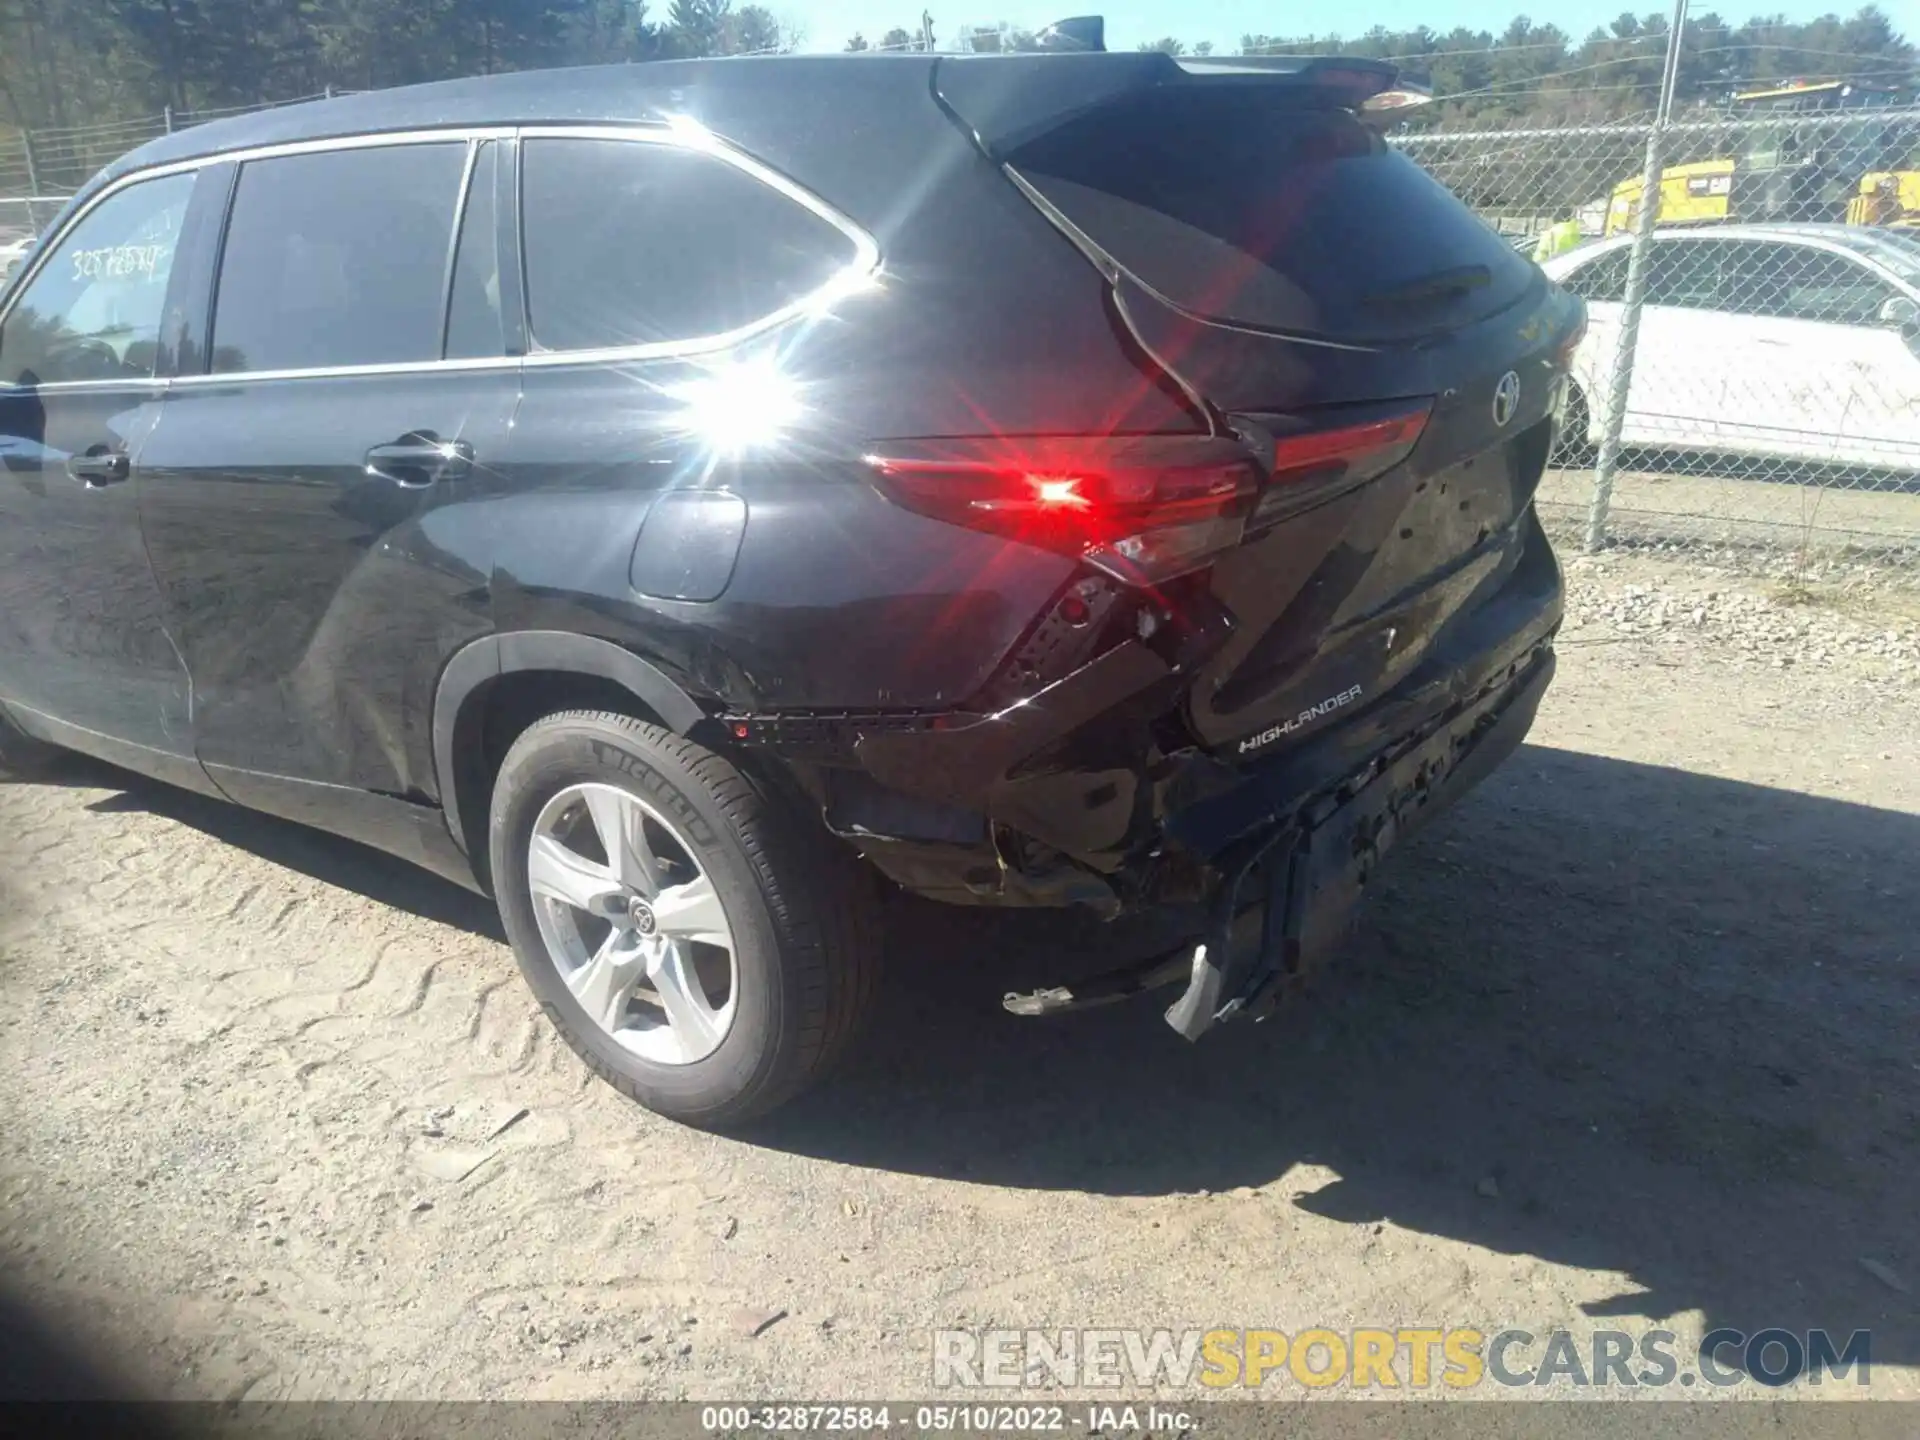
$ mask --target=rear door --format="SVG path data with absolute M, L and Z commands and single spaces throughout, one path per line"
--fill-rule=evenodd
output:
M 1648 253 L 1645 306 L 1642 310 L 1623 439 L 1628 443 L 1655 448 L 1713 449 L 1724 441 L 1722 424 L 1730 374 L 1741 347 L 1755 343 L 1753 322 L 1725 308 L 1726 283 L 1731 259 L 1727 243 L 1719 239 L 1679 236 L 1655 239 Z
M 197 754 L 222 788 L 235 799 L 286 812 L 288 780 L 410 797 L 432 794 L 420 690 L 454 646 L 488 628 L 485 580 L 428 538 L 434 515 L 485 485 L 515 403 L 517 361 L 504 354 L 496 199 L 497 137 L 453 135 L 352 142 L 244 158 L 237 166 L 220 265 L 205 305 L 199 370 L 174 381 L 162 425 L 146 455 L 145 532 L 171 625 L 194 682 Z
M 196 176 L 184 172 L 135 182 L 107 195 L 49 245 L 0 325 L 0 699 L 72 729 L 58 739 L 187 784 L 204 781 L 191 761 L 187 675 L 161 621 L 160 597 L 141 542 L 137 496 L 144 483 L 145 446 L 161 415 L 159 365 L 170 288 L 178 294 L 182 235 Z

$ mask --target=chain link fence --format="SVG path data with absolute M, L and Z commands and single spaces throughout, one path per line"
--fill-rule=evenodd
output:
M 139 145 L 173 131 L 233 115 L 349 93 L 330 88 L 324 92 L 261 104 L 191 110 L 166 109 L 156 115 L 78 127 L 18 129 L 0 133 L 0 245 L 33 235 L 51 221 L 68 198 L 102 167 Z
M 1589 331 L 1577 351 L 1565 425 L 1540 496 L 1540 510 L 1563 536 L 1589 548 L 1617 542 L 1744 553 L 1791 566 L 1891 567 L 1920 575 L 1920 110 L 1878 110 L 1549 129 L 1516 129 L 1404 136 L 1395 142 L 1588 304 Z

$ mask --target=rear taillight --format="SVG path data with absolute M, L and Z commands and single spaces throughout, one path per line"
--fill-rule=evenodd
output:
M 1431 407 L 1423 402 L 1416 407 L 1356 423 L 1323 429 L 1312 429 L 1276 436 L 1272 472 L 1275 483 L 1295 484 L 1322 479 L 1347 479 L 1377 475 L 1409 455 L 1426 427 Z
M 930 517 L 1080 558 L 1129 583 L 1154 583 L 1188 571 L 1239 540 L 1262 478 L 1254 462 L 1232 441 L 1041 441 L 1018 445 L 998 441 L 987 454 L 955 453 L 966 447 L 918 445 L 867 456 L 881 491 L 898 504 Z M 1179 450 L 1197 448 L 1210 452 L 1205 458 L 1182 457 Z
M 1316 505 L 1378 477 L 1407 458 L 1418 444 L 1430 418 L 1431 402 L 1423 401 L 1341 408 L 1336 412 L 1268 414 L 1250 414 L 1240 418 L 1272 438 L 1271 476 L 1250 519 L 1250 528 L 1259 528 Z

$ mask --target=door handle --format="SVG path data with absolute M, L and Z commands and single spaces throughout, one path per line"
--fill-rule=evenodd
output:
M 473 446 L 462 440 L 442 440 L 432 431 L 416 431 L 408 434 L 393 442 L 374 446 L 365 453 L 364 461 L 367 474 L 387 480 L 403 488 L 424 488 L 442 479 L 459 479 L 471 472 L 474 456 Z
M 123 451 L 108 450 L 104 447 L 94 447 L 87 452 L 69 456 L 65 466 L 70 477 L 83 483 L 89 488 L 96 488 L 125 481 L 130 477 L 130 457 Z

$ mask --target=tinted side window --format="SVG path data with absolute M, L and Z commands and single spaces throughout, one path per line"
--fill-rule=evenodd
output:
M 445 273 L 467 146 L 454 142 L 335 151 L 252 161 L 242 166 L 229 221 L 215 303 L 212 368 L 218 373 L 426 361 L 440 357 Z
M 1706 309 L 1720 308 L 1722 293 L 1721 276 L 1729 257 L 1724 243 L 1715 241 L 1656 241 L 1650 250 L 1646 300 L 1650 304 L 1683 308 Z
M 445 354 L 449 358 L 493 357 L 504 353 L 495 189 L 497 145 L 489 140 L 480 147 L 465 200 L 449 303 Z
M 1742 242 L 1731 247 L 1727 279 L 1727 309 L 1738 314 L 1761 317 L 1784 318 L 1789 314 L 1786 302 L 1789 278 L 1801 270 L 1800 248 L 1776 243 Z
M 521 147 L 522 212 L 529 326 L 540 349 L 565 350 L 677 341 L 714 335 L 754 322 L 819 288 L 855 257 L 853 243 L 830 223 L 726 161 L 676 146 L 615 140 L 530 138 Z
M 1567 290 L 1590 301 L 1619 302 L 1624 298 L 1626 274 L 1630 253 L 1627 248 L 1619 248 L 1588 262 L 1572 271 L 1562 282 Z
M 1809 246 L 1772 242 L 1749 242 L 1738 245 L 1729 307 L 1741 313 L 1839 324 L 1876 325 L 1881 305 L 1896 292 L 1875 274 L 1850 257 Z
M 181 174 L 135 184 L 106 198 L 63 237 L 21 295 L 0 332 L 0 384 L 21 385 L 60 381 L 151 377 L 155 369 L 165 299 L 181 224 L 195 179 L 191 174 Z

